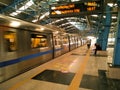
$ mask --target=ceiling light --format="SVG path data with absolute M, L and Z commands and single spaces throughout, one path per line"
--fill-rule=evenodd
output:
M 37 19 L 33 20 L 31 21 L 33 22 L 37 22 Z
M 76 22 L 70 22 L 68 23 L 75 24 L 76 24 Z
M 81 18 L 81 20 L 87 20 L 85 18 Z
M 117 3 L 115 3 L 114 6 L 117 6 Z
M 15 16 L 22 12 L 28 8 L 32 5 L 34 4 L 32 0 L 30 0 L 30 1 L 25 4 L 25 5 L 21 7 L 17 10 L 15 11 L 17 12 L 14 12 L 9 15 L 14 16 Z
M 52 10 L 55 10 L 57 8 L 55 7 L 51 7 Z
M 44 18 L 45 16 L 46 15 L 42 15 L 40 18 L 40 20 Z
M 71 2 L 74 2 L 79 1 L 81 0 L 71 0 Z
M 40 20 L 44 18 L 44 17 L 49 15 L 49 12 L 47 12 L 41 16 L 40 19 Z
M 18 9 L 21 11 L 24 11 L 25 10 L 33 4 L 34 4 L 32 0 L 30 0 L 30 1 L 25 4 L 25 5 Z
M 69 22 L 65 23 L 60 25 L 63 26 L 67 24 L 69 24 Z
M 111 7 L 113 7 L 113 3 L 108 3 L 107 5 Z
M 90 16 L 97 17 L 98 17 L 98 15 L 92 15 Z
M 14 16 L 18 15 L 18 13 L 16 12 L 14 12 L 9 15 Z
M 54 22 L 58 22 L 62 20 L 57 20 Z
M 106 16 L 103 16 L 103 18 L 106 18 Z
M 87 36 L 87 38 L 93 40 L 91 39 L 95 39 L 95 37 L 93 36 Z
M 112 19 L 117 19 L 117 17 L 116 16 L 112 16 Z
M 17 10 L 16 13 L 21 13 L 23 11 Z
M 62 19 L 64 18 L 60 19 L 61 21 L 65 19 Z
M 96 23 L 96 21 L 92 21 L 90 22 Z

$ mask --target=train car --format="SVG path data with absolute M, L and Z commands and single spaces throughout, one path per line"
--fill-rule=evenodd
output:
M 64 33 L 57 33 L 53 32 L 53 30 L 44 26 L 38 25 L 31 23 L 27 22 L 17 19 L 11 17 L 0 15 L 0 82 L 6 81 L 7 80 L 15 76 L 28 70 L 29 69 L 33 68 L 46 62 L 53 59 L 54 58 L 66 53 L 76 48 L 81 45 L 80 41 L 79 36 L 72 36 L 68 34 Z

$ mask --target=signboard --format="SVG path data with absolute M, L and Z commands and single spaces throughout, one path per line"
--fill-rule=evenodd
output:
M 93 1 L 79 2 L 81 1 L 74 3 L 69 3 L 60 5 L 56 4 L 58 5 L 51 5 L 50 8 L 50 17 L 56 18 L 57 16 L 57 18 L 62 17 L 73 17 L 71 16 L 75 17 L 74 16 L 84 15 L 93 14 L 101 12 L 103 7 L 102 6 L 102 2 L 103 4 L 102 0 L 95 0 L 97 1 Z

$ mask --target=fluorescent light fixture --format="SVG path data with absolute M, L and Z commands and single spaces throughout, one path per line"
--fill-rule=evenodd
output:
M 114 6 L 117 6 L 117 3 L 115 3 Z
M 15 27 L 16 27 L 20 26 L 20 22 L 14 21 L 13 20 L 10 24 L 10 26 Z
M 106 18 L 106 16 L 103 16 L 103 18 Z
M 59 20 L 61 19 L 57 20 L 54 22 L 58 22 L 62 20 Z
M 30 1 L 25 4 L 25 5 L 21 7 L 17 10 L 9 15 L 14 16 L 15 16 L 22 12 L 28 8 L 32 5 L 34 4 L 32 0 L 30 0 Z
M 111 29 L 112 29 L 116 27 L 111 27 Z
M 112 16 L 112 19 L 117 19 L 117 17 L 116 16 Z
M 37 22 L 37 19 L 33 19 L 35 20 L 32 20 L 32 22 Z
M 70 26 L 64 27 L 67 28 L 74 27 L 72 25 Z
M 69 24 L 69 22 L 66 23 L 59 25 L 62 26 Z
M 18 13 L 16 12 L 14 12 L 9 15 L 14 16 L 18 15 Z
M 113 7 L 113 3 L 108 3 L 107 5 L 111 7 Z
M 40 20 L 44 18 L 45 16 L 46 15 L 42 15 L 40 18 Z
M 62 19 L 64 18 L 60 19 L 61 21 L 65 19 Z
M 71 0 L 72 2 L 79 1 L 81 0 Z
M 64 18 L 67 19 L 71 19 L 69 18 Z
M 40 20 L 44 18 L 44 17 L 49 15 L 49 12 L 46 12 L 45 14 L 40 17 Z
M 92 15 L 90 16 L 97 17 L 98 17 L 98 15 Z
M 81 20 L 87 20 L 85 18 L 81 18 Z
M 16 13 L 18 13 L 18 14 L 22 12 L 23 11 L 17 10 L 16 9 Z
M 87 36 L 87 38 L 92 40 L 93 39 L 96 37 L 92 36 Z
M 90 22 L 96 23 L 96 21 L 92 21 Z
M 65 19 L 60 19 L 58 20 L 51 22 L 54 23 L 64 20 Z
M 68 23 L 75 24 L 76 24 L 76 22 L 70 22 Z
M 56 7 L 51 7 L 52 10 L 56 9 Z

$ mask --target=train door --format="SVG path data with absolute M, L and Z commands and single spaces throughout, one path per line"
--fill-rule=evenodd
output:
M 57 57 L 61 55 L 62 53 L 62 38 L 60 33 L 53 33 L 53 37 L 54 45 L 54 57 Z

